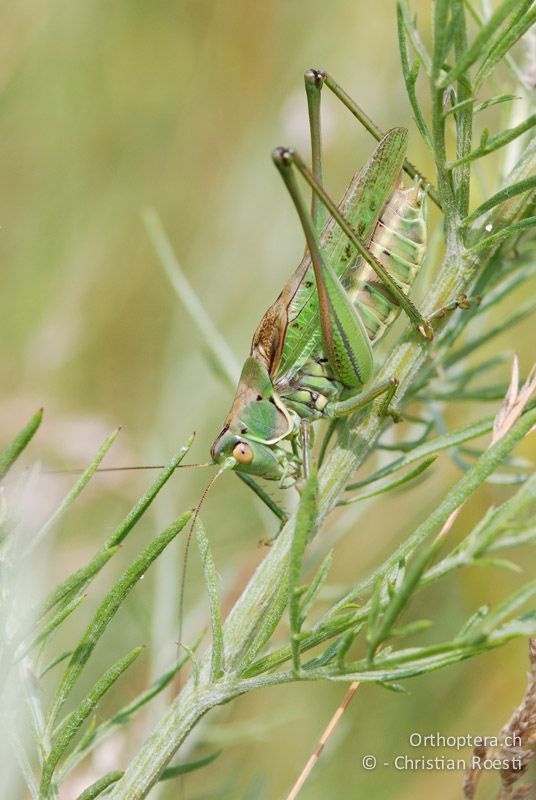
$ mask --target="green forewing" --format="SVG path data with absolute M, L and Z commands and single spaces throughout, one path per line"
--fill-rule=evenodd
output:
M 363 241 L 368 244 L 384 207 L 398 184 L 407 146 L 407 130 L 395 127 L 386 134 L 367 163 L 354 177 L 340 204 L 340 209 Z M 286 287 L 291 295 L 288 311 L 288 324 L 281 356 L 271 377 L 274 382 L 286 383 L 301 367 L 321 343 L 322 336 L 319 318 L 318 298 L 314 274 L 309 255 L 306 255 Z M 323 229 L 320 239 L 324 256 L 331 266 L 334 272 L 342 281 L 348 296 L 352 299 L 353 277 L 359 270 L 362 260 L 355 252 L 334 221 L 330 220 Z

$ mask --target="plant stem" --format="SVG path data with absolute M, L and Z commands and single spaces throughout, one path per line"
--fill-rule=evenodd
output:
M 236 672 L 247 657 L 252 658 L 251 651 L 259 630 L 270 618 L 288 581 L 288 565 L 295 520 L 294 514 L 284 527 L 266 557 L 259 566 L 224 624 L 224 636 L 227 677 L 214 684 L 209 683 L 211 655 L 208 651 L 202 659 L 197 689 L 191 679 L 172 703 L 163 719 L 132 760 L 123 777 L 114 787 L 110 795 L 111 800 L 136 800 L 144 797 L 196 722 L 210 709 L 244 692 L 250 686 L 236 676 Z M 385 420 L 369 409 L 350 418 L 342 427 L 338 439 L 319 473 L 318 526 L 334 507 L 350 478 L 372 449 L 385 424 Z M 379 382 L 396 374 L 400 382 L 397 398 L 403 398 L 428 357 L 427 343 L 411 329 L 394 347 L 378 377 Z M 461 261 L 450 255 L 443 264 L 425 310 L 429 312 L 442 305 L 463 288 L 470 278 L 461 268 Z

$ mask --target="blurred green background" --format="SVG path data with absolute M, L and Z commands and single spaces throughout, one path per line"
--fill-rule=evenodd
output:
M 206 359 L 202 339 L 178 301 L 147 238 L 140 213 L 149 206 L 159 212 L 185 273 L 240 361 L 246 356 L 254 327 L 298 261 L 303 246 L 301 232 L 269 155 L 275 144 L 296 144 L 307 153 L 306 108 L 301 75 L 310 65 L 328 68 L 381 126 L 407 125 L 411 131 L 410 158 L 431 174 L 432 166 L 415 131 L 400 75 L 393 0 L 367 2 L 276 0 L 266 3 L 207 0 L 90 2 L 20 0 L 0 7 L 1 341 L 0 442 L 7 442 L 37 407 L 45 406 L 45 421 L 30 451 L 48 466 L 83 467 L 112 427 L 124 427 L 107 465 L 166 461 L 193 429 L 198 433 L 191 458 L 203 462 L 233 399 Z M 376 687 L 362 687 L 301 796 L 306 800 L 330 797 L 449 798 L 461 795 L 461 773 L 396 771 L 391 767 L 365 773 L 360 764 L 363 753 L 375 753 L 380 763 L 411 752 L 409 733 L 496 734 L 523 693 L 528 658 L 523 642 L 408 684 L 409 695 L 397 695 Z M 244 697 L 208 717 L 184 748 L 184 759 L 223 745 L 225 751 L 213 765 L 184 781 L 185 797 L 282 798 L 297 777 L 344 692 L 343 686 L 302 684 Z M 97 650 L 85 680 L 88 687 L 105 666 L 141 641 L 150 645 L 146 654 L 100 709 L 102 719 L 171 663 L 176 655 L 178 591 L 181 557 L 175 545 L 133 594 Z M 435 505 L 457 472 L 444 455 L 425 485 L 332 524 L 349 531 L 336 552 L 332 581 L 335 591 L 368 570 Z M 150 474 L 96 476 L 58 530 L 35 577 L 48 586 L 85 562 L 149 482 Z M 256 542 L 275 531 L 275 524 L 238 480 L 227 474 L 213 490 L 202 513 L 213 545 L 227 609 L 264 553 Z M 197 500 L 212 470 L 177 473 L 150 515 L 130 537 L 55 645 L 58 652 L 70 646 L 113 578 L 152 535 Z M 452 576 L 412 606 L 414 616 L 436 619 L 435 641 L 450 635 L 482 602 L 495 602 L 516 586 L 517 576 L 492 570 Z M 373 149 L 367 136 L 330 97 L 325 104 L 327 182 L 336 195 Z M 162 704 L 96 753 L 65 788 L 62 800 L 73 798 L 103 771 L 123 766 L 162 712 Z M 188 570 L 186 639 L 192 641 L 207 616 L 194 552 Z M 43 518 L 73 482 L 69 476 L 42 476 L 34 520 Z M 488 486 L 461 515 L 458 532 L 477 520 L 485 507 L 508 496 L 506 488 Z M 526 371 L 533 353 L 531 322 L 525 322 L 500 343 L 518 352 Z M 448 412 L 451 425 L 495 410 L 460 402 Z M 165 786 L 150 796 L 176 798 L 177 786 Z

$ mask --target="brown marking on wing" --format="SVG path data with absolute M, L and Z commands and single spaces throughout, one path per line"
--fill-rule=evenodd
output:
M 293 298 L 299 288 L 310 262 L 307 254 L 285 285 L 277 299 L 267 310 L 263 316 L 254 334 L 250 351 L 250 355 L 265 365 L 270 375 L 274 375 L 279 364 L 285 340 L 287 328 L 289 322 L 288 313 Z
M 251 347 L 251 356 L 263 364 L 271 375 L 276 363 L 279 361 L 288 321 L 287 316 L 287 309 L 281 295 L 264 314 L 254 334 Z

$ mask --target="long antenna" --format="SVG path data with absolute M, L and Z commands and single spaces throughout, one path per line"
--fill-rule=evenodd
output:
M 158 470 L 163 469 L 169 465 L 160 464 L 162 465 L 119 466 L 98 468 L 93 472 L 98 473 L 106 473 L 124 471 L 147 470 Z M 71 475 L 75 475 L 84 473 L 86 469 L 77 468 L 57 469 L 43 471 L 43 474 L 52 475 L 60 474 Z M 213 462 L 204 462 L 206 463 L 184 464 L 180 464 L 174 467 L 174 469 L 194 468 L 214 466 Z

